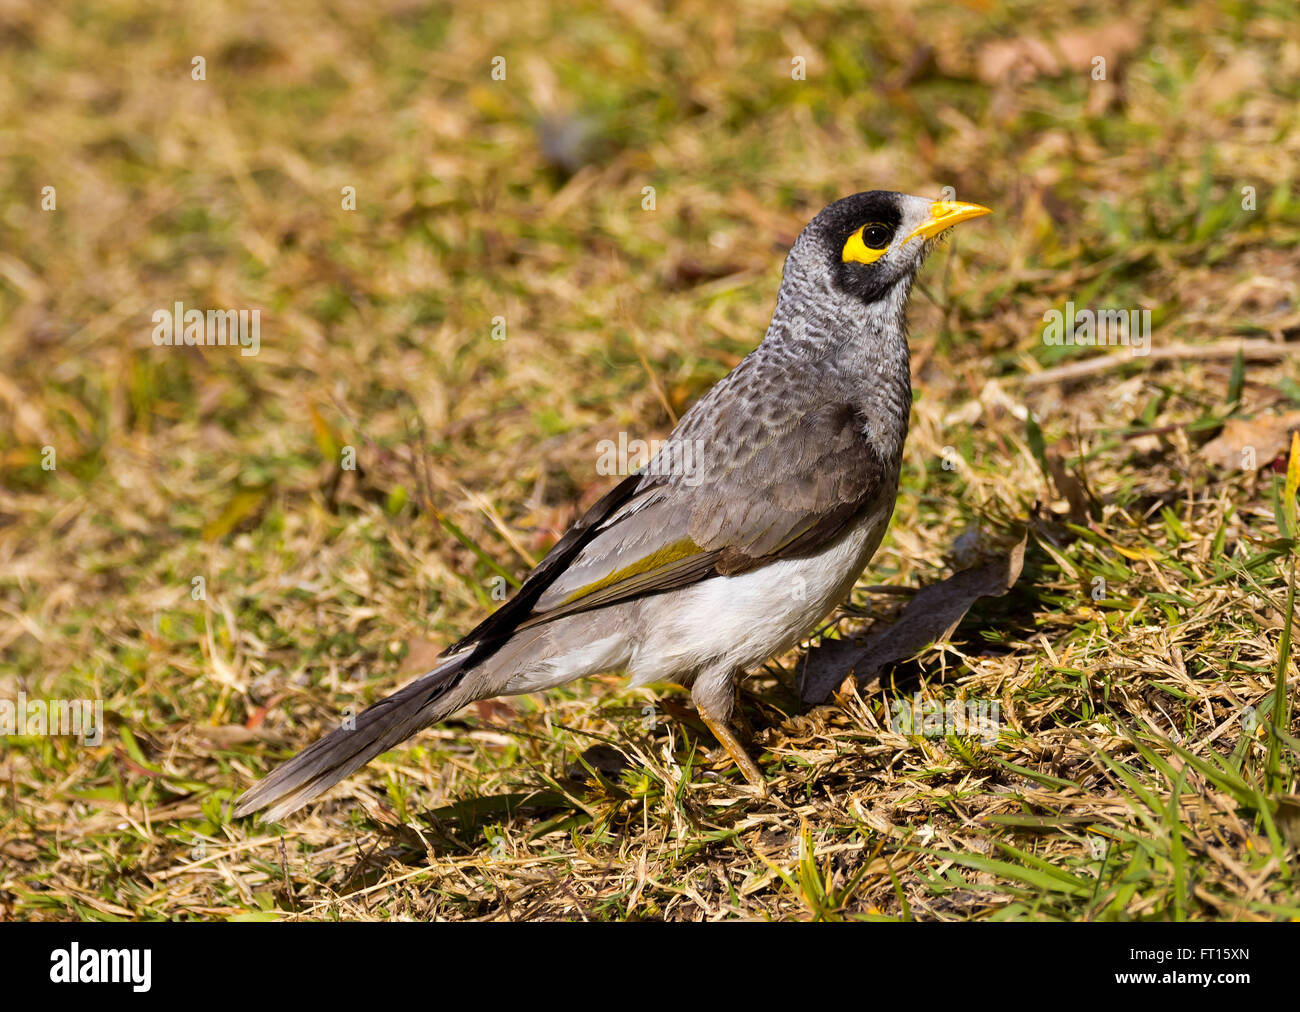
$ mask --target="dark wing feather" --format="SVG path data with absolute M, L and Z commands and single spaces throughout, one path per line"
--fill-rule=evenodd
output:
M 528 617 L 538 599 L 597 532 L 601 524 L 635 497 L 642 481 L 641 474 L 631 474 L 607 493 L 573 524 L 529 575 L 517 592 L 496 611 L 445 652 L 452 653 L 473 645 L 474 651 L 466 667 L 471 667 L 493 653 L 508 640 L 520 623 Z

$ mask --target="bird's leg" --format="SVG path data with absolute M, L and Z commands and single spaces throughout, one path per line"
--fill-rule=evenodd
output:
M 730 756 L 750 784 L 765 798 L 767 791 L 766 782 L 760 770 L 730 725 L 729 714 L 710 697 L 711 693 L 700 690 L 705 687 L 697 683 L 692 694 L 701 719 Z M 728 689 L 734 693 L 729 680 Z
M 736 689 L 736 700 L 730 723 L 747 753 L 754 744 L 754 730 L 752 724 L 744 710 L 742 694 L 738 683 Z
M 725 720 L 719 719 L 705 707 L 699 707 L 698 712 L 703 721 L 731 757 L 747 780 L 762 796 L 766 796 L 766 782 L 758 766 L 746 751 L 739 739 Z

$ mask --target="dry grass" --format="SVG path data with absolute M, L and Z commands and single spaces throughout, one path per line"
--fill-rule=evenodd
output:
M 0 918 L 1277 918 L 1297 916 L 1295 669 L 1288 656 L 1291 541 L 1279 462 L 1224 472 L 1197 451 L 1229 418 L 1274 414 L 1300 405 L 1295 361 L 1124 360 L 1075 384 L 1025 385 L 1025 376 L 1089 353 L 1042 345 L 1043 312 L 1065 304 L 1151 309 L 1155 346 L 1300 337 L 1300 25 L 1293 4 L 1159 6 L 996 4 L 986 13 L 943 5 L 752 5 L 741 19 L 710 3 L 424 5 L 409 1 L 202 5 L 0 3 L 0 362 L 0 696 L 102 698 L 110 726 L 98 748 L 55 736 L 10 737 L 0 758 Z M 923 586 L 1033 515 L 1027 569 L 1010 596 L 978 605 L 950 641 L 893 670 L 885 688 L 848 683 L 832 705 L 807 709 L 796 700 L 797 653 L 754 677 L 747 697 L 774 797 L 753 800 L 676 690 L 626 690 L 617 676 L 476 707 L 381 759 L 283 828 L 228 820 L 230 798 L 340 717 L 400 685 L 487 611 L 498 572 L 517 578 L 609 483 L 594 468 L 600 438 L 655 437 L 755 344 L 768 322 L 785 245 L 827 200 L 864 187 L 937 194 L 944 185 L 998 210 L 957 237 L 928 267 L 912 312 L 915 408 L 895 526 L 836 626 L 849 631 L 889 620 L 901 597 L 866 588 Z M 179 300 L 189 307 L 262 309 L 261 354 L 154 347 L 150 314 Z M 888 729 L 889 700 L 920 690 L 933 698 L 998 700 L 1004 722 L 998 742 L 904 736 Z M 1081 33 L 1035 73 L 1024 58 L 991 73 L 997 40 L 1058 32 L 1066 19 Z M 1091 80 L 1089 39 L 1114 48 L 1105 82 Z M 41 210 L 42 187 L 56 187 L 57 211 Z

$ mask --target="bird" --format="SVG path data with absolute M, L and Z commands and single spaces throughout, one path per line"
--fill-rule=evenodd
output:
M 236 818 L 260 811 L 264 822 L 278 822 L 398 744 L 479 699 L 543 691 L 582 677 L 616 671 L 629 672 L 631 686 L 670 681 L 686 686 L 701 719 L 758 795 L 766 794 L 766 780 L 743 742 L 735 698 L 743 675 L 793 647 L 846 598 L 882 540 L 894 510 L 912 399 L 906 312 L 912 286 L 923 261 L 950 226 L 992 212 L 981 205 L 872 189 L 835 200 L 805 225 L 788 252 L 770 325 L 758 346 L 686 412 L 652 458 L 619 482 L 573 523 L 507 601 L 440 656 L 434 669 L 349 719 L 256 783 L 235 803 Z

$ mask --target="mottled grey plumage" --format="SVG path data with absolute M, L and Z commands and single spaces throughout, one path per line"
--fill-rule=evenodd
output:
M 910 288 L 925 254 L 943 228 L 986 209 L 873 190 L 832 203 L 805 228 L 789 254 L 772 321 L 762 344 L 687 413 L 650 465 L 612 490 L 565 534 L 512 599 L 451 649 L 437 669 L 362 713 L 353 727 L 339 728 L 278 769 L 240 799 L 237 816 L 268 807 L 271 820 L 293 811 L 385 750 L 477 698 L 539 690 L 603 670 L 629 669 L 638 684 L 669 678 L 690 686 L 701 714 L 752 781 L 761 777 L 727 728 L 738 676 L 792 645 L 845 596 L 882 538 L 894 505 L 911 401 L 905 310 Z

